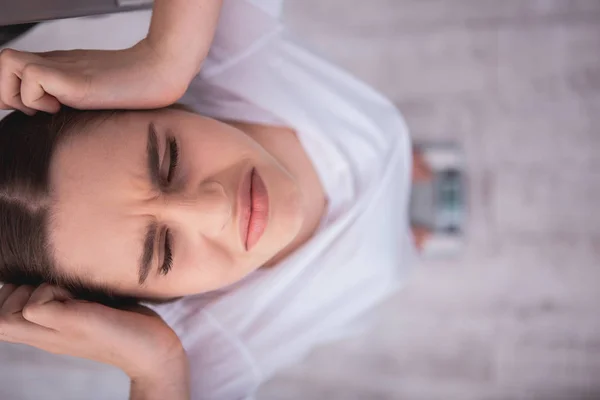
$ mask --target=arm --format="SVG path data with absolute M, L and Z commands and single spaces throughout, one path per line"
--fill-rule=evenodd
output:
M 164 107 L 174 103 L 184 94 L 193 78 L 198 73 L 211 45 L 217 26 L 222 0 L 155 0 L 149 31 L 146 37 L 130 48 L 119 50 L 74 50 L 34 53 L 5 49 L 0 51 L 0 109 L 17 109 L 33 116 L 37 110 L 53 113 L 57 112 L 62 104 L 81 109 L 147 109 Z
M 180 354 L 176 355 L 171 361 L 157 365 L 155 373 L 138 375 L 131 374 L 130 400 L 161 400 L 165 399 L 176 400 L 190 400 L 189 367 L 187 357 L 182 347 Z
M 36 288 L 29 286 L 17 286 L 8 284 L 0 287 L 0 341 L 30 345 L 52 353 L 84 358 L 111 365 L 124 371 L 131 379 L 130 395 L 132 400 L 188 400 L 190 396 L 190 386 L 188 359 L 179 337 L 154 311 L 142 306 L 131 306 L 124 309 L 109 308 L 100 304 L 73 299 L 70 293 L 63 289 L 44 284 Z
M 222 4 L 222 0 L 155 0 L 150 27 L 146 40 L 161 56 L 173 61 L 173 64 L 178 66 L 178 72 L 186 77 L 188 84 L 198 73 L 202 63 L 207 55 L 215 33 Z

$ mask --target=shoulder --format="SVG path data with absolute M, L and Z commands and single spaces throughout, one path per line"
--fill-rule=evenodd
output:
M 255 392 L 261 382 L 262 378 L 254 360 L 243 341 L 239 338 L 237 334 L 226 327 L 205 308 L 202 297 L 187 297 L 165 307 L 159 306 L 153 307 L 177 334 L 185 348 L 190 368 L 191 393 L 193 399 L 222 399 L 243 398 Z

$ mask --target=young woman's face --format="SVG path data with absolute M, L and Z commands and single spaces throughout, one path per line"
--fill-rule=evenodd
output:
M 255 140 L 232 126 L 185 111 L 170 109 L 150 112 L 132 112 L 112 117 L 99 124 L 90 124 L 85 133 L 69 136 L 58 148 L 53 158 L 50 171 L 52 215 L 48 230 L 54 259 L 63 273 L 112 288 L 120 294 L 164 298 L 200 293 L 223 287 L 240 279 L 272 258 L 294 239 L 304 222 L 302 193 L 294 177 Z

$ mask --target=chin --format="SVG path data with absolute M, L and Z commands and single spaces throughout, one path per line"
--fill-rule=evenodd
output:
M 290 254 L 294 249 L 294 243 L 300 234 L 304 221 L 304 215 L 298 211 L 292 214 L 286 214 L 284 218 L 280 218 L 277 222 L 277 226 L 272 226 L 270 232 L 262 238 L 264 242 L 260 243 L 260 248 L 255 249 L 261 254 L 264 261 L 259 265 L 266 266 L 270 266 L 280 261 L 284 257 Z
M 291 195 L 285 205 L 286 230 L 289 234 L 290 238 L 289 239 L 290 242 L 294 240 L 300 232 L 306 219 L 305 210 L 305 204 L 304 197 L 301 191 L 298 188 L 292 197 Z
M 293 250 L 289 247 L 294 244 L 301 232 L 306 220 L 306 216 L 305 199 L 302 192 L 297 184 L 290 184 L 286 189 L 278 198 L 269 217 L 269 224 L 262 239 L 263 243 L 258 243 L 257 250 L 263 254 L 268 253 L 269 264 L 274 260 L 280 261 L 281 253 L 289 254 Z

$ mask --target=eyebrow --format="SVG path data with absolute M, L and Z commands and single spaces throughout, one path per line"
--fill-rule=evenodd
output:
M 154 246 L 158 228 L 156 221 L 153 221 L 147 225 L 142 247 L 142 254 L 140 258 L 138 271 L 139 285 L 143 285 L 149 275 L 151 268 L 151 264 L 154 253 Z M 148 128 L 148 133 L 146 149 L 147 168 L 150 179 L 154 187 L 159 187 L 159 167 L 158 144 L 158 138 L 154 124 L 150 121 Z
M 150 122 L 148 126 L 148 134 L 146 150 L 147 156 L 147 168 L 151 181 L 154 186 L 158 188 L 160 185 L 159 158 L 158 143 L 158 137 L 156 129 L 154 123 Z
M 151 269 L 151 262 L 153 258 L 154 252 L 154 245 L 156 236 L 158 229 L 158 224 L 154 221 L 147 225 L 146 231 L 143 242 L 143 251 L 140 260 L 138 275 L 139 275 L 139 285 L 143 285 L 147 278 Z

